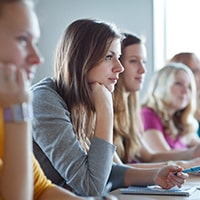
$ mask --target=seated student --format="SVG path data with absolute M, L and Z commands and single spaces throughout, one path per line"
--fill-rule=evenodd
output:
M 143 82 L 145 77 L 146 70 L 146 66 L 147 54 L 145 44 L 143 40 L 138 36 L 134 34 L 128 33 L 124 33 L 124 38 L 122 42 L 121 53 L 120 60 L 124 68 L 124 70 L 120 75 L 113 94 L 114 116 L 114 143 L 117 147 L 117 154 L 119 154 L 114 156 L 114 161 L 118 163 L 134 163 L 133 166 L 148 167 L 146 168 L 155 167 L 160 167 L 166 164 L 168 162 L 163 162 L 157 163 L 160 161 L 165 161 L 174 160 L 176 164 L 178 164 L 185 168 L 188 168 L 193 166 L 200 165 L 200 158 L 198 158 L 200 154 L 200 147 L 192 148 L 188 150 L 184 151 L 175 151 L 173 150 L 165 152 L 158 153 L 154 153 L 151 149 L 147 142 L 142 139 L 141 135 L 143 131 L 143 127 L 140 115 L 139 91 L 142 87 Z M 175 161 L 177 160 L 181 160 L 185 159 L 189 161 Z M 191 159 L 195 157 L 196 155 L 197 159 Z
M 34 76 L 36 65 L 40 64 L 41 58 L 38 53 L 37 42 L 39 38 L 39 28 L 37 18 L 32 5 L 31 1 L 25 0 L 1 0 L 0 3 L 0 64 L 0 199 L 25 200 L 29 200 L 33 199 L 42 200 L 46 199 L 51 200 L 71 199 L 72 200 L 95 199 L 91 197 L 86 198 L 80 197 L 51 183 L 51 181 L 47 179 L 36 160 L 33 156 L 32 152 L 31 117 L 31 96 L 29 86 L 31 80 Z M 111 196 L 111 198 L 116 199 L 115 197 Z
M 101 195 L 105 186 L 108 181 L 112 183 L 112 189 L 133 185 L 144 185 L 156 183 L 165 188 L 170 188 L 176 185 L 181 186 L 184 182 L 186 177 L 184 173 L 179 173 L 179 176 L 174 176 L 174 171 L 181 171 L 182 167 L 170 166 L 158 169 L 143 170 L 124 165 L 119 165 L 113 164 L 113 155 L 115 151 L 115 147 L 113 144 L 113 108 L 112 93 L 115 85 L 123 68 L 118 59 L 121 53 L 121 49 L 120 45 L 121 35 L 118 29 L 112 24 L 96 20 L 86 19 L 80 19 L 71 23 L 65 31 L 58 45 L 55 58 L 55 76 L 46 78 L 32 87 L 33 97 L 34 118 L 33 123 L 34 152 L 47 176 L 55 183 L 65 187 L 66 184 L 74 190 L 74 192 L 80 195 Z M 145 179 L 140 178 L 145 175 Z
M 179 62 L 184 64 L 188 66 L 191 70 L 193 72 L 196 83 L 197 89 L 197 109 L 195 113 L 195 116 L 199 123 L 199 127 L 197 132 L 200 137 L 200 60 L 198 56 L 194 53 L 190 52 L 180 52 L 172 57 L 169 61 L 170 62 Z
M 155 74 L 153 78 L 150 83 L 146 97 L 142 105 L 142 118 L 144 126 L 144 132 L 143 137 L 148 143 L 155 151 L 167 151 L 171 149 L 185 149 L 199 145 L 200 139 L 196 133 L 198 126 L 197 120 L 195 119 L 194 114 L 196 110 L 196 89 L 194 77 L 190 69 L 185 65 L 181 63 L 169 63 Z

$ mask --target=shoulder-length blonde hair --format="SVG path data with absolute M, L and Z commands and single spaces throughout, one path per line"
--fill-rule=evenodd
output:
M 153 109 L 159 116 L 162 122 L 167 133 L 175 137 L 184 135 L 196 131 L 198 126 L 197 121 L 194 116 L 196 108 L 196 87 L 194 77 L 191 70 L 184 64 L 180 63 L 170 62 L 160 70 L 155 73 L 150 83 L 147 94 L 142 104 L 142 107 L 148 107 Z M 191 93 L 190 101 L 186 107 L 182 109 L 175 112 L 173 116 L 169 116 L 168 109 L 171 103 L 171 98 L 173 98 L 171 91 L 172 84 L 174 84 L 175 76 L 179 70 L 185 71 L 189 76 L 191 81 L 190 85 Z
M 125 163 L 129 163 L 134 159 L 136 155 L 139 155 L 140 146 L 139 131 L 141 131 L 141 121 L 139 109 L 138 96 L 137 92 L 132 92 L 127 95 L 127 92 L 125 86 L 124 80 L 121 74 L 117 83 L 113 94 L 114 116 L 114 143 L 117 147 L 117 152 L 121 160 Z M 138 36 L 130 34 L 124 33 L 125 38 L 123 39 L 121 47 L 121 51 L 122 53 L 120 59 L 123 66 L 123 55 L 125 48 L 129 46 L 129 45 L 138 44 L 142 43 L 142 40 Z
M 200 60 L 196 54 L 192 52 L 181 52 L 177 54 L 172 57 L 169 61 L 170 62 L 178 62 L 182 63 L 186 65 L 190 68 L 191 68 L 191 63 L 195 62 L 199 67 L 200 65 Z M 199 100 L 200 94 L 200 90 L 197 90 L 197 108 L 195 114 L 196 119 L 200 121 L 200 103 L 198 102 Z M 197 73 L 194 70 L 193 74 Z
M 103 60 L 107 53 L 109 49 L 111 44 L 115 39 L 120 38 L 121 40 L 121 35 L 119 31 L 115 25 L 108 23 L 100 21 L 89 19 L 80 19 L 71 23 L 65 31 L 61 38 L 56 51 L 54 66 L 55 77 L 56 79 L 58 91 L 63 98 L 67 105 L 71 115 L 71 118 L 74 130 L 77 135 L 79 140 L 85 149 L 87 149 L 90 140 L 93 135 L 93 132 L 95 120 L 95 109 L 92 97 L 91 92 L 90 86 L 87 80 L 87 76 L 90 69 L 91 69 L 96 65 Z

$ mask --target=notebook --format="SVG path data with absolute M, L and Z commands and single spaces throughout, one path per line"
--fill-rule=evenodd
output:
M 194 186 L 187 186 L 185 185 L 180 188 L 176 187 L 174 187 L 170 189 L 162 189 L 160 186 L 154 185 L 145 187 L 141 186 L 130 186 L 127 188 L 121 188 L 120 191 L 123 194 L 131 194 L 154 195 L 162 195 L 179 196 L 190 196 L 196 189 L 196 187 Z

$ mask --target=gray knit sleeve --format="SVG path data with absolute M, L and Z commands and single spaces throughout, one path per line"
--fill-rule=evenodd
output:
M 112 167 L 109 179 L 108 181 L 112 183 L 112 190 L 119 188 L 125 187 L 124 179 L 126 171 L 130 168 L 128 165 L 123 165 L 123 164 L 121 165 L 117 164 L 113 164 Z
M 78 141 L 75 133 L 74 133 L 70 118 L 70 114 L 65 103 L 55 90 L 55 89 L 51 84 L 52 81 L 47 79 L 32 87 L 33 95 L 33 108 L 34 112 L 33 129 L 33 138 L 40 150 L 35 150 L 36 157 L 39 161 L 46 175 L 55 183 L 61 179 L 73 189 L 76 194 L 87 196 L 100 196 L 108 180 L 112 166 L 112 160 L 115 149 L 115 146 L 101 139 L 94 137 L 91 143 L 90 149 L 88 153 L 85 152 Z

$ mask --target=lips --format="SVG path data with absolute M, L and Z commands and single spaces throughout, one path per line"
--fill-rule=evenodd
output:
M 118 79 L 119 78 L 109 78 L 110 81 L 114 83 L 117 83 Z
M 143 77 L 136 77 L 135 79 L 139 81 L 139 82 L 143 82 Z

